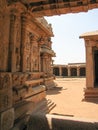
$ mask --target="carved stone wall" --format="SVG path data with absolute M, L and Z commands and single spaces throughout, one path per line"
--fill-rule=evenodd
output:
M 7 2 L 4 0 L 5 1 L 0 0 L 0 2 L 2 10 L 0 8 L 0 130 L 8 130 L 12 127 L 16 120 L 20 119 L 22 117 L 27 115 L 28 111 L 32 112 L 34 108 L 38 103 L 40 101 L 44 99 L 46 95 L 46 87 L 48 85 L 49 70 L 51 66 L 51 57 L 53 56 L 51 52 L 52 52 L 50 43 L 46 42 L 53 35 L 52 31 L 45 25 L 32 16 L 32 14 L 26 10 L 25 6 L 21 4 L 16 2 L 16 3 L 12 5 L 4 4 Z M 46 52 L 41 53 L 41 48 L 45 43 L 48 48 L 48 51 Z M 45 64 L 42 64 L 41 59 L 41 55 L 47 55 L 47 60 L 44 60 Z M 47 72 L 48 77 L 44 77 L 46 72 Z M 54 81 L 49 79 L 49 84 Z M 45 71 L 40 69 L 46 67 Z M 47 81 L 47 85 L 46 84 L 46 79 Z M 46 41 L 44 39 L 45 36 Z
M 12 80 L 11 73 L 3 72 L 1 72 L 0 75 L 0 130 L 8 130 L 13 126 L 14 120 L 14 110 L 12 110 L 12 106 L 13 104 L 12 100 L 13 96 L 12 89 Z

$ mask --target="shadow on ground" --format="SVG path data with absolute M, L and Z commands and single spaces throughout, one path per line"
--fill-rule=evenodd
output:
M 48 90 L 47 91 L 47 95 L 60 94 L 62 90 L 67 90 L 67 88 L 59 87 L 53 87 L 52 89 Z
M 91 103 L 98 104 L 98 100 L 92 99 L 82 99 L 82 102 L 87 102 Z

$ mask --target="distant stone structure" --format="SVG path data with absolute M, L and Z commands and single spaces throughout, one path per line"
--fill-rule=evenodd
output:
M 67 65 L 58 65 L 54 64 L 53 67 L 53 73 L 55 76 L 62 77 L 85 77 L 86 75 L 86 64 L 84 63 L 70 63 Z
M 93 31 L 95 32 L 88 32 L 81 35 L 80 38 L 84 38 L 86 51 L 86 84 L 85 95 L 85 99 L 97 99 L 98 101 L 98 31 Z

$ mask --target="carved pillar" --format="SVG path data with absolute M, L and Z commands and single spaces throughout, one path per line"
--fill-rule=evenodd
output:
M 5 0 L 3 1 L 4 0 L 0 0 L 0 71 L 3 72 L 1 71 L 5 72 L 3 71 L 8 71 L 8 57 L 9 43 L 9 37 L 10 23 L 10 15 L 9 10 L 5 9 Z M 3 7 L 4 4 L 4 9 Z
M 92 41 L 87 40 L 85 41 L 86 45 L 86 86 L 87 88 L 91 88 L 94 87 L 94 67 L 93 62 L 94 64 L 93 59 L 93 55 L 92 46 L 90 44 Z
M 21 52 L 22 59 L 21 62 L 22 66 L 21 67 L 22 72 L 26 72 L 26 64 L 27 66 L 26 61 L 26 41 L 27 37 L 26 32 L 26 17 L 24 16 L 22 16 L 21 21 L 21 47 L 22 45 Z
M 52 67 L 52 58 L 53 57 L 49 56 L 49 73 L 52 74 L 53 74 Z
M 41 62 L 40 53 L 41 45 L 39 44 L 38 48 L 39 46 L 39 55 L 38 53 L 39 57 L 39 72 L 41 72 Z
M 47 72 L 47 55 L 44 54 L 43 61 L 43 70 L 46 74 Z
M 9 56 L 8 58 L 9 48 L 9 41 L 10 25 L 10 12 L 7 8 L 7 1 L 5 0 L 0 0 L 0 130 L 8 130 L 13 126 L 14 120 L 14 109 L 11 107 L 13 106 L 12 99 L 13 98 L 12 95 L 12 80 L 11 73 L 6 72 L 8 71 L 8 64 Z
M 14 14 L 11 14 L 10 17 L 10 35 L 9 44 L 10 42 L 9 47 L 9 56 L 8 65 L 8 69 L 11 73 L 12 72 L 15 70 L 15 59 L 12 58 L 15 57 L 15 41 L 14 43 L 15 38 L 14 40 L 15 34 L 15 20 L 16 18 Z
M 33 69 L 33 38 L 34 38 L 32 34 L 31 34 L 30 39 L 30 43 L 31 47 L 30 50 L 30 70 L 32 73 Z
M 21 20 L 20 22 L 20 16 L 18 16 L 18 15 L 13 13 L 13 14 L 10 15 L 10 37 L 9 44 L 10 42 L 9 49 L 9 54 L 8 67 L 9 71 L 13 72 L 20 71 L 20 41 L 21 33 L 20 32 L 21 28 L 20 24 Z
M 11 73 L 3 72 L 1 72 L 0 75 L 0 130 L 8 130 L 13 126 L 14 120 L 14 109 L 12 108 L 13 104 L 12 100 L 13 101 L 12 85 L 12 77 Z

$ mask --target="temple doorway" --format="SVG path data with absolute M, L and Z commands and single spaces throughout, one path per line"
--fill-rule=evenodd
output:
M 95 85 L 93 86 L 98 87 L 98 50 L 95 50 L 94 53 L 94 58 L 95 70 Z

